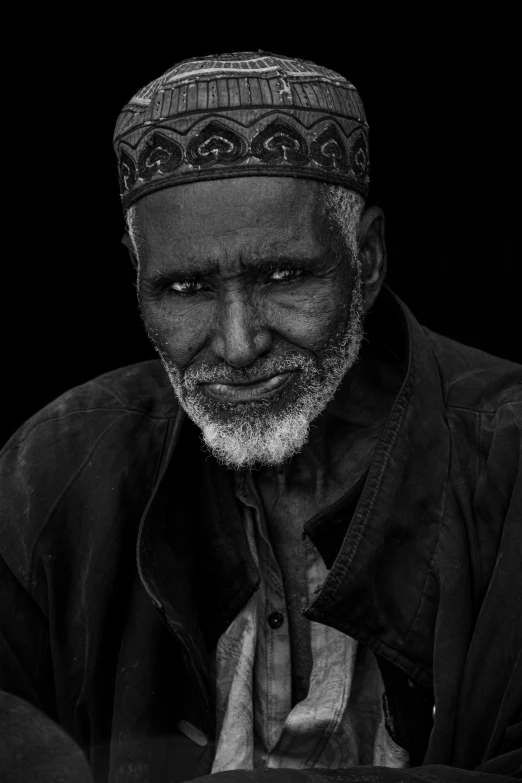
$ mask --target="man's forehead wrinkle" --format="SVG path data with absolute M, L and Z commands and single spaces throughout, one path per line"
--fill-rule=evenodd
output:
M 240 180 L 217 180 L 172 188 L 152 193 L 137 202 L 138 209 L 146 219 L 158 220 L 165 225 L 172 221 L 181 222 L 192 213 L 197 213 L 198 218 L 212 219 L 220 211 L 220 219 L 230 216 L 256 222 L 261 222 L 264 214 L 268 216 L 271 211 L 280 214 L 283 207 L 286 215 L 293 214 L 297 215 L 314 210 L 319 192 L 317 185 L 314 181 L 265 178 L 247 178 L 247 182 Z
M 329 245 L 323 232 L 302 230 L 280 232 L 276 230 L 270 232 L 265 230 L 261 232 L 237 231 L 230 231 L 211 237 L 203 235 L 198 231 L 184 237 L 161 237 L 156 235 L 148 245 L 152 263 L 158 269 L 160 266 L 170 268 L 189 265 L 197 267 L 220 264 L 225 265 L 236 265 L 240 263 L 251 266 L 260 262 L 268 261 L 274 258 L 303 259 L 312 259 L 324 254 L 327 250 Z
M 144 198 L 140 218 L 145 231 L 143 261 L 147 276 L 168 275 L 207 276 L 218 275 L 223 279 L 278 259 L 310 261 L 324 257 L 330 245 L 330 237 L 317 188 L 310 188 L 286 180 L 282 183 L 264 182 L 260 199 L 250 180 L 239 187 L 214 187 L 216 183 L 187 190 L 160 191 Z
M 150 215 L 144 222 L 150 239 L 162 241 L 185 241 L 194 239 L 193 223 L 197 222 L 198 228 L 197 237 L 206 240 L 219 239 L 220 237 L 231 238 L 251 235 L 269 241 L 272 237 L 277 240 L 288 241 L 306 234 L 315 234 L 322 217 L 308 213 L 304 210 L 298 211 L 289 210 L 286 214 L 273 212 L 253 211 L 244 216 L 244 220 L 238 219 L 238 211 L 231 210 L 227 211 L 231 221 L 227 220 L 222 210 L 217 210 L 215 219 L 211 220 L 196 215 L 190 220 L 172 216 Z
M 224 281 L 232 280 L 271 268 L 278 264 L 283 265 L 287 264 L 311 266 L 322 261 L 329 249 L 318 246 L 309 249 L 305 252 L 294 247 L 285 249 L 274 245 L 271 250 L 264 249 L 244 250 L 233 252 L 226 248 L 222 249 L 221 253 L 212 255 L 187 253 L 179 255 L 172 255 L 167 258 L 158 258 L 155 262 L 147 264 L 147 269 L 144 273 L 144 279 L 178 277 L 188 278 L 195 277 L 217 277 Z

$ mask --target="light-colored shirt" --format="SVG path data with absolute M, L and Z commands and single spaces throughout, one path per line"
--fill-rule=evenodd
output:
M 228 770 L 267 768 L 315 768 L 340 769 L 360 765 L 376 765 L 398 768 L 408 767 L 408 754 L 393 741 L 386 729 L 382 703 L 384 687 L 376 658 L 370 650 L 345 634 L 321 623 L 310 622 L 312 667 L 308 692 L 305 698 L 292 706 L 291 679 L 291 643 L 282 575 L 269 538 L 262 505 L 249 488 L 243 474 L 236 474 L 236 494 L 240 502 L 250 548 L 261 575 L 260 587 L 218 640 L 214 664 L 217 718 L 217 741 L 212 773 Z M 308 537 L 303 537 L 308 601 L 312 601 L 328 573 L 320 554 Z

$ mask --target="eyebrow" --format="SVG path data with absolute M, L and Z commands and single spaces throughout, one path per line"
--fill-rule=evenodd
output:
M 200 257 L 191 263 L 178 266 L 174 269 L 161 268 L 149 275 L 144 274 L 142 280 L 150 285 L 157 286 L 175 281 L 197 281 L 214 276 L 218 276 L 220 272 L 220 264 L 214 261 L 202 262 Z M 241 258 L 242 274 L 257 273 L 280 267 L 310 269 L 321 264 L 324 260 L 325 254 L 318 256 L 310 257 L 282 255 L 275 255 L 271 257 L 257 260 L 251 260 L 246 264 Z

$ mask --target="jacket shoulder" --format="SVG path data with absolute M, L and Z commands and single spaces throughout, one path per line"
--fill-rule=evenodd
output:
M 457 408 L 465 408 L 479 412 L 494 413 L 503 405 L 510 403 L 522 404 L 522 365 L 487 353 L 481 350 L 460 343 L 450 338 L 443 336 L 423 327 L 423 331 L 431 346 L 439 370 L 445 406 Z
M 22 581 L 30 580 L 32 553 L 40 535 L 63 501 L 72 495 L 74 503 L 84 506 L 95 485 L 100 492 L 103 481 L 110 482 L 117 486 L 130 471 L 148 470 L 160 452 L 169 420 L 176 416 L 178 409 L 170 383 L 159 361 L 149 361 L 121 368 L 102 375 L 64 393 L 25 422 L 9 440 L 0 454 L 0 553 Z
M 28 437 L 33 430 L 52 421 L 59 421 L 71 416 L 105 411 L 117 411 L 134 410 L 153 417 L 168 417 L 175 416 L 177 412 L 177 404 L 169 381 L 159 360 L 150 360 L 119 368 L 103 374 L 68 390 L 49 403 L 27 420 L 10 438 L 1 453 Z

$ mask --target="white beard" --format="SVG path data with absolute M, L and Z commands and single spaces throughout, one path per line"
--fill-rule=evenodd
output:
M 235 405 L 216 404 L 203 395 L 198 386 L 200 382 L 246 380 L 249 376 L 243 371 L 220 367 L 189 369 L 183 376 L 161 349 L 156 346 L 180 404 L 194 423 L 200 428 L 205 445 L 220 462 L 232 469 L 240 469 L 283 464 L 301 450 L 308 440 L 311 422 L 323 411 L 334 396 L 344 377 L 357 360 L 363 338 L 364 306 L 360 269 L 358 264 L 350 309 L 349 321 L 344 331 L 336 335 L 327 347 L 321 368 L 309 357 L 298 355 L 266 362 L 255 368 L 255 376 L 271 372 L 280 373 L 290 370 L 299 370 L 299 379 L 296 383 L 296 392 L 286 406 L 277 412 L 273 410 L 275 398 Z

